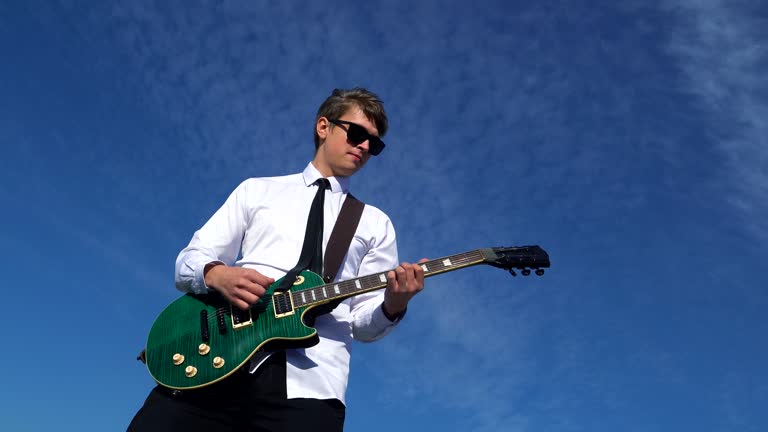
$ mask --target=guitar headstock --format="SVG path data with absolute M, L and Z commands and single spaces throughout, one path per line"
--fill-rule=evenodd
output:
M 480 249 L 485 258 L 485 262 L 489 265 L 507 270 L 514 276 L 516 276 L 515 269 L 520 270 L 523 275 L 528 276 L 533 269 L 537 275 L 541 276 L 544 272 L 543 268 L 550 268 L 549 254 L 540 247 L 536 245 L 531 246 L 509 247 L 501 247 Z

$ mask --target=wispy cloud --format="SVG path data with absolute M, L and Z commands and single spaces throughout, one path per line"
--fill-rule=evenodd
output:
M 501 278 L 477 276 L 492 270 L 486 268 L 463 275 L 443 276 L 438 280 L 430 280 L 426 290 L 416 302 L 415 310 L 403 325 L 404 329 L 373 347 L 377 364 L 392 365 L 412 365 L 404 368 L 396 368 L 397 374 L 392 375 L 392 368 L 373 368 L 393 390 L 380 398 L 382 403 L 402 403 L 414 409 L 429 410 L 417 402 L 425 400 L 449 411 L 468 413 L 477 431 L 495 430 L 502 426 L 507 430 L 525 430 L 526 421 L 519 406 L 524 390 L 536 374 L 532 339 L 540 330 L 540 320 L 535 312 L 535 302 L 529 302 L 533 291 L 520 279 L 520 285 L 511 282 L 509 287 L 499 285 Z M 495 284 L 496 289 L 485 289 Z
M 768 128 L 768 84 L 764 78 L 765 66 L 768 62 L 768 49 L 766 45 L 765 19 L 749 8 L 758 8 L 757 3 L 714 0 L 670 0 L 664 4 L 675 13 L 678 26 L 670 33 L 669 50 L 676 58 L 679 66 L 688 78 L 686 82 L 687 90 L 696 96 L 712 117 L 712 132 L 717 138 L 717 146 L 727 166 L 720 175 L 727 184 L 721 191 L 724 199 L 739 213 L 750 230 L 764 240 L 768 238 Z
M 58 254 L 67 254 L 73 251 L 86 251 L 88 256 L 98 256 L 115 266 L 111 270 L 114 279 L 127 286 L 167 287 L 172 286 L 172 273 L 156 271 L 157 266 L 151 266 L 139 258 L 142 254 L 135 249 L 136 245 L 129 236 L 118 233 L 110 223 L 126 223 L 114 217 L 106 217 L 104 213 L 90 214 L 83 212 L 72 204 L 79 204 L 78 197 L 50 182 L 44 182 L 30 176 L 19 174 L 10 166 L 0 172 L 3 185 L 24 184 L 24 189 L 12 188 L 0 188 L 0 200 L 12 204 L 13 211 L 27 219 L 30 226 L 45 227 L 36 229 L 50 235 L 54 233 L 63 235 L 65 240 L 41 252 L 34 260 L 55 260 Z M 115 311 L 121 312 L 119 306 L 106 299 L 113 297 L 115 293 L 107 290 L 95 290 L 93 295 L 101 298 L 106 307 L 115 306 Z M 34 167 L 27 165 L 26 169 L 37 171 Z M 84 257 L 82 265 L 87 266 L 88 262 Z M 14 139 L 14 145 L 24 145 Z M 37 235 L 30 230 L 26 235 Z
M 722 406 L 722 413 L 731 430 L 736 430 L 748 432 L 757 432 L 762 429 L 754 413 L 762 412 L 762 406 L 768 399 L 768 377 L 765 373 L 749 376 L 732 372 L 725 375 L 721 385 L 718 389 L 719 402 Z

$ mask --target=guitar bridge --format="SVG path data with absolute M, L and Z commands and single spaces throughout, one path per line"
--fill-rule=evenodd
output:
M 244 311 L 236 307 L 230 305 L 232 324 L 232 328 L 236 330 L 243 327 L 248 326 L 252 324 L 252 318 L 250 309 Z
M 295 312 L 292 298 L 290 290 L 283 292 L 275 292 L 272 298 L 274 307 L 275 318 L 293 315 Z

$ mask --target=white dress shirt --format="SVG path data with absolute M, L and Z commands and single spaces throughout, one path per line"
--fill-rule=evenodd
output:
M 204 281 L 203 267 L 212 262 L 221 262 L 227 265 L 250 268 L 277 280 L 295 266 L 301 252 L 310 206 L 317 189 L 312 183 L 322 176 L 310 162 L 302 173 L 277 177 L 247 179 L 235 189 L 223 205 L 193 237 L 188 246 L 180 252 L 176 262 L 176 287 L 185 292 L 204 293 L 209 290 Z M 396 324 L 389 321 L 382 313 L 383 289 L 346 299 L 329 314 L 318 316 L 314 325 L 319 335 L 319 344 L 305 349 L 286 350 L 286 388 L 288 398 L 338 399 L 344 403 L 347 384 L 352 340 L 373 341 L 385 336 Z M 387 215 L 373 206 L 366 205 L 348 251 L 335 280 L 345 280 L 393 269 L 398 265 L 395 231 Z M 331 188 L 325 192 L 323 243 L 323 254 L 349 188 L 350 179 L 346 177 L 329 177 Z

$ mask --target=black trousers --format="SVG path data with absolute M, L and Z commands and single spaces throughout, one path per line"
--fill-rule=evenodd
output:
M 162 386 L 155 387 L 128 427 L 128 432 L 162 431 L 167 432 L 223 431 L 242 432 L 281 432 L 315 430 L 320 431 L 342 431 L 345 417 L 345 407 L 339 400 L 287 399 L 285 387 L 285 353 L 275 353 L 253 375 L 243 368 L 220 382 L 198 389 L 181 392 L 174 392 Z

